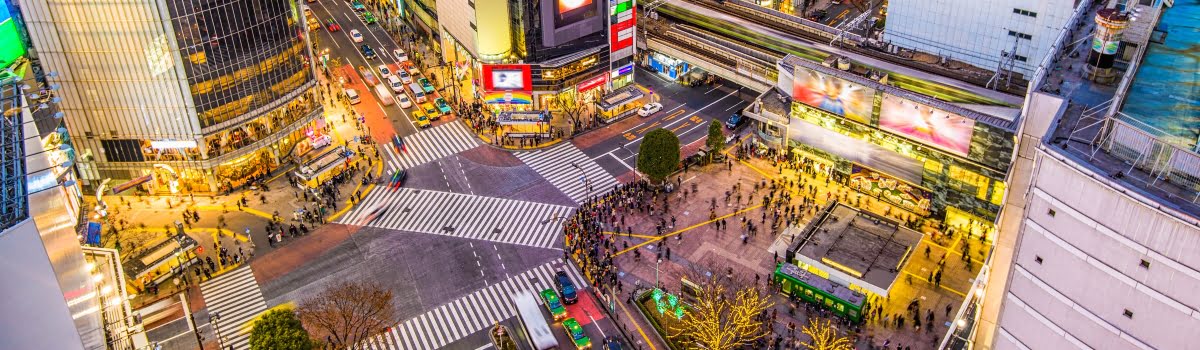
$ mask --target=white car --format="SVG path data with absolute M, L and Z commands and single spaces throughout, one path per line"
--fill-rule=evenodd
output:
M 649 103 L 641 107 L 637 112 L 638 115 L 642 117 L 646 117 L 651 115 L 661 110 L 664 106 L 659 103 L 655 102 L 656 103 Z
M 405 108 L 409 108 L 413 105 L 411 100 L 407 95 L 407 94 L 400 93 L 396 95 L 399 102 L 398 103 L 400 107 Z
M 355 29 L 352 29 L 350 32 L 351 37 L 354 43 L 362 43 L 364 40 L 362 33 Z
M 396 73 L 404 84 L 409 84 L 413 82 L 412 79 L 411 75 L 407 72 L 401 70 Z
M 376 68 L 380 71 L 381 75 L 381 79 L 385 80 L 389 78 L 392 74 L 392 73 L 389 68 L 385 65 L 380 65 Z
M 405 51 L 401 49 L 398 48 L 393 50 L 393 53 L 397 60 L 400 62 L 408 61 L 409 59 Z

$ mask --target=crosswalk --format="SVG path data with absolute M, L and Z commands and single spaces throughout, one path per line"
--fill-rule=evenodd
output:
M 529 152 L 516 153 L 517 157 L 557 188 L 577 203 L 581 203 L 587 199 L 589 192 L 593 195 L 605 192 L 618 183 L 616 179 L 587 156 L 575 146 L 569 143 L 564 143 L 547 149 Z M 590 192 L 587 185 L 591 186 Z
M 389 174 L 398 169 L 405 169 L 426 163 L 476 147 L 480 145 L 477 139 L 461 122 L 450 122 L 445 124 L 431 128 L 403 138 L 406 149 L 398 152 L 390 141 L 384 148 L 386 155 L 386 162 Z
M 574 209 L 570 207 L 525 201 L 408 188 L 375 190 L 368 195 L 357 208 L 341 219 L 340 223 L 483 240 L 544 248 L 553 248 L 556 238 L 561 235 L 562 223 Z M 372 213 L 380 206 L 387 208 L 372 217 Z
M 374 350 L 379 349 L 390 350 L 394 349 L 411 350 L 439 349 L 477 332 L 482 331 L 498 323 L 516 315 L 515 306 L 511 299 L 512 295 L 522 291 L 531 291 L 536 292 L 549 288 L 555 288 L 554 275 L 556 270 L 565 270 L 577 288 L 584 288 L 588 285 L 572 266 L 564 264 L 560 258 L 479 290 L 461 298 L 435 308 L 421 315 L 399 323 L 385 332 L 364 340 L 362 348 Z
M 249 265 L 245 265 L 201 284 L 201 292 L 210 315 L 219 315 L 218 324 L 224 348 L 243 349 L 248 349 L 251 325 L 246 323 L 267 309 L 266 303 L 256 280 Z

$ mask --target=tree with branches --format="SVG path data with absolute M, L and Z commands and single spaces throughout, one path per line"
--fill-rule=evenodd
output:
M 250 350 L 272 350 L 276 349 L 291 350 L 309 350 L 317 346 L 303 327 L 300 320 L 291 309 L 276 309 L 269 312 L 254 322 L 249 341 Z
M 685 344 L 692 344 L 692 348 L 715 350 L 726 350 L 750 346 L 770 333 L 769 321 L 762 316 L 773 304 L 766 293 L 755 284 L 741 283 L 731 275 L 726 278 L 714 276 L 706 278 L 696 291 L 695 300 L 686 310 L 680 321 L 671 327 L 669 336 Z
M 554 99 L 554 103 L 556 106 L 560 115 L 570 120 L 574 130 L 578 130 L 584 128 L 581 120 L 585 106 L 577 100 L 575 94 L 557 94 Z
M 382 331 L 395 322 L 393 293 L 374 283 L 352 282 L 341 282 L 308 299 L 303 300 L 297 308 L 297 313 L 305 328 L 318 339 L 324 339 L 337 349 L 351 348 L 374 333 Z
M 802 327 L 801 332 L 811 338 L 810 342 L 803 343 L 805 347 L 810 350 L 851 350 L 855 348 L 848 337 L 840 335 L 838 330 L 829 319 L 825 319 L 819 320 L 815 318 L 810 318 L 808 325 Z

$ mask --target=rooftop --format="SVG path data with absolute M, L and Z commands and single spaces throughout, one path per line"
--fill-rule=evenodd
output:
M 818 266 L 829 273 L 834 282 L 842 281 L 854 284 L 880 295 L 885 295 L 899 275 L 911 252 L 920 242 L 922 234 L 902 226 L 891 220 L 868 212 L 863 212 L 848 206 L 835 202 L 823 210 L 816 219 L 809 223 L 800 237 L 789 249 L 797 260 L 814 266 Z
M 1182 87 L 1189 83 L 1170 81 L 1184 78 L 1195 80 L 1197 74 L 1181 77 L 1176 73 L 1155 72 L 1165 64 L 1177 69 L 1188 69 L 1170 61 L 1189 56 L 1186 50 L 1176 50 L 1167 45 L 1150 42 L 1126 42 L 1126 50 L 1133 50 L 1122 59 L 1120 51 L 1114 66 L 1119 82 L 1112 84 L 1099 84 L 1087 79 L 1086 61 L 1091 51 L 1091 36 L 1096 25 L 1093 19 L 1100 7 L 1094 7 L 1083 19 L 1081 25 L 1067 27 L 1076 29 L 1066 34 L 1065 42 L 1072 43 L 1053 56 L 1054 60 L 1043 77 L 1037 78 L 1037 91 L 1065 99 L 1065 107 L 1058 111 L 1055 120 L 1043 140 L 1048 145 L 1047 150 L 1061 154 L 1116 184 L 1120 185 L 1163 209 L 1196 219 L 1200 217 L 1200 155 L 1195 152 L 1192 143 L 1179 141 L 1196 138 L 1195 129 L 1188 130 L 1184 125 L 1200 123 L 1195 116 L 1195 103 L 1188 104 L 1177 100 L 1194 91 Z M 1155 9 L 1145 5 L 1135 7 L 1140 14 L 1129 27 L 1135 31 L 1154 26 L 1148 23 L 1159 21 L 1160 10 L 1165 10 L 1164 23 L 1170 15 L 1196 16 L 1200 4 L 1178 2 L 1174 8 Z M 1139 106 L 1175 106 L 1175 108 L 1158 108 L 1144 115 L 1123 113 Z M 1036 101 L 1030 104 L 1030 115 L 1038 115 L 1041 103 Z M 1151 40 L 1156 36 L 1135 34 L 1124 38 Z M 1191 55 L 1191 68 L 1195 67 L 1194 51 Z M 1174 135 L 1163 127 L 1182 132 Z M 1179 35 L 1195 35 L 1184 30 Z M 1194 41 L 1182 45 L 1196 45 Z

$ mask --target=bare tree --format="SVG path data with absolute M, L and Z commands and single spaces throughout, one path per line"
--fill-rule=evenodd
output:
M 704 281 L 691 291 L 695 296 L 694 300 L 687 308 L 683 317 L 678 324 L 670 329 L 669 336 L 684 342 L 691 342 L 698 348 L 714 350 L 725 350 L 748 346 L 768 335 L 771 329 L 766 318 L 762 317 L 773 304 L 768 298 L 768 294 L 757 285 L 735 275 L 731 271 L 727 275 L 708 274 L 710 277 L 694 273 L 690 274 L 693 280 Z
M 573 94 L 559 94 L 555 97 L 554 102 L 560 112 L 558 113 L 572 121 L 571 125 L 573 126 L 581 124 L 581 119 L 584 109 L 584 104 L 580 103 Z
M 802 333 L 810 337 L 811 341 L 804 343 L 805 347 L 810 350 L 851 350 L 854 348 L 850 339 L 839 334 L 838 330 L 829 319 L 824 319 L 819 321 L 815 318 L 809 318 L 809 324 L 802 328 Z
M 297 314 L 305 327 L 317 340 L 326 339 L 337 349 L 355 349 L 362 340 L 375 333 L 383 330 L 395 322 L 392 292 L 374 283 L 352 282 L 341 282 L 323 291 L 317 295 L 302 301 L 297 308 Z

